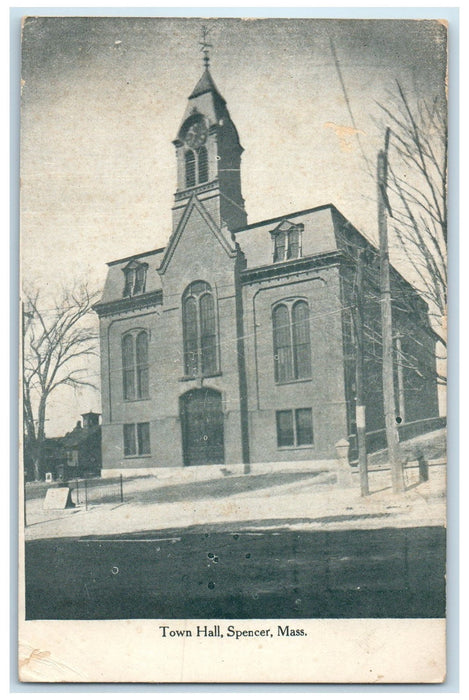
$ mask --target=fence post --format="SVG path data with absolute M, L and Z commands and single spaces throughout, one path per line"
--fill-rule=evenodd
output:
M 121 473 L 120 476 L 120 503 L 123 503 L 123 477 Z
M 78 478 L 76 478 L 76 494 L 77 506 L 80 502 L 79 497 L 79 485 Z
M 85 510 L 89 509 L 88 508 L 88 500 L 87 483 L 87 479 L 84 480 L 85 498 Z

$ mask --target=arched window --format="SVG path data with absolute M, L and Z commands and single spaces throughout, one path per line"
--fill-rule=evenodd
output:
M 125 279 L 125 283 L 123 293 L 123 297 L 132 297 L 141 294 L 145 292 L 146 277 L 148 265 L 147 263 L 142 263 L 133 259 L 123 270 Z
M 295 378 L 299 379 L 303 378 L 307 378 L 311 376 L 311 352 L 310 337 L 309 314 L 308 304 L 305 301 L 302 300 L 295 302 L 292 308 L 292 327 L 294 363 Z
M 274 352 L 275 378 L 277 382 L 286 382 L 299 379 L 305 379 L 311 377 L 311 350 L 309 316 L 309 308 L 307 302 L 303 300 L 283 302 L 275 306 L 272 313 Z
M 298 228 L 292 227 L 288 233 L 288 244 L 287 259 L 295 259 L 299 257 L 299 232 Z
M 198 151 L 198 184 L 200 184 L 208 181 L 208 156 L 206 147 L 202 146 Z
M 196 184 L 196 178 L 195 155 L 192 150 L 188 150 L 185 154 L 185 167 L 186 187 L 194 187 Z
M 183 301 L 183 320 L 184 342 L 184 354 L 185 374 L 189 376 L 196 376 L 198 373 L 198 339 L 197 316 L 197 301 L 194 297 L 190 296 Z
M 275 229 L 270 232 L 273 243 L 273 262 L 284 262 L 282 261 L 297 259 L 302 257 L 302 234 L 304 227 L 302 223 L 294 223 L 284 219 Z
M 123 390 L 123 395 L 125 400 L 129 400 L 144 399 L 149 397 L 149 372 L 148 349 L 148 333 L 145 331 L 132 331 L 123 336 L 122 341 Z
M 135 398 L 135 376 L 134 367 L 135 363 L 134 356 L 134 340 L 132 335 L 128 334 L 123 337 L 122 342 L 122 352 L 123 374 L 123 391 L 124 399 L 131 400 Z
M 134 288 L 133 292 L 135 295 L 143 293 L 145 290 L 146 268 L 143 266 L 139 266 L 135 272 L 135 281 Z
M 281 304 L 274 308 L 273 317 L 274 345 L 275 373 L 277 382 L 282 382 L 294 379 L 292 357 L 292 349 L 290 321 L 290 317 L 288 307 L 283 304 Z
M 277 262 L 285 260 L 286 242 L 286 235 L 284 232 L 280 232 L 275 236 L 274 243 L 274 262 Z
M 149 375 L 148 352 L 148 336 L 145 331 L 141 331 L 136 337 L 136 365 L 137 387 L 137 398 L 147 398 L 149 394 Z
M 183 295 L 183 326 L 184 348 L 184 367 L 186 376 L 210 376 L 218 370 L 217 349 L 217 337 L 214 299 L 210 285 L 205 282 L 197 281 L 189 285 Z

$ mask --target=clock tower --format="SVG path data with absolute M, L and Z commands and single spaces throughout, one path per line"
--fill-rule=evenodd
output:
M 205 66 L 204 73 L 189 97 L 187 107 L 177 137 L 174 141 L 177 160 L 177 187 L 173 212 L 173 231 L 176 228 L 191 197 L 195 195 L 204 206 L 217 226 L 227 226 L 231 231 L 248 224 L 241 189 L 240 167 L 242 150 L 237 131 L 228 111 L 224 98 L 220 94 L 209 72 L 207 53 L 204 58 Z

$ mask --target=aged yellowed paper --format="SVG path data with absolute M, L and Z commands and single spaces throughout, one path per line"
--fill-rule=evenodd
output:
M 116 17 L 25 17 L 22 29 L 21 211 L 22 451 L 19 622 L 19 679 L 25 682 L 120 682 L 441 683 L 445 677 L 447 175 L 447 25 L 436 20 L 197 19 Z

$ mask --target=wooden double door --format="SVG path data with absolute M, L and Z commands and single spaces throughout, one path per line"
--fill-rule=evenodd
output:
M 180 408 L 183 444 L 184 462 L 185 466 L 209 464 L 224 464 L 224 420 L 221 395 L 218 391 L 206 388 L 192 390 L 183 395 L 180 400 Z

